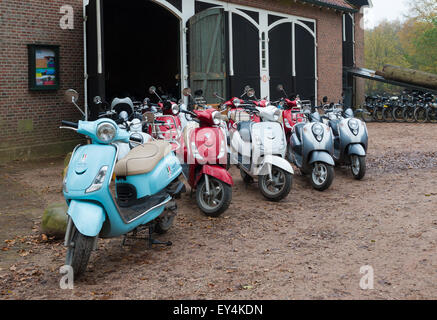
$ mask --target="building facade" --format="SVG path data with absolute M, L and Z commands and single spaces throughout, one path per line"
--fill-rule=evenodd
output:
M 282 83 L 287 91 L 317 103 L 326 95 L 333 101 L 339 101 L 343 93 L 355 105 L 363 95 L 363 86 L 360 81 L 343 76 L 343 67 L 364 66 L 364 32 L 360 25 L 363 17 L 360 9 L 370 3 L 363 0 L 269 0 L 237 0 L 227 1 L 205 0 L 81 0 L 61 1 L 27 0 L 3 0 L 0 4 L 0 101 L 0 163 L 9 160 L 61 154 L 71 149 L 78 142 L 75 133 L 59 131 L 60 120 L 78 120 L 83 116 L 75 107 L 64 102 L 63 96 L 65 89 L 74 88 L 81 94 L 80 105 L 87 105 L 94 117 L 98 111 L 92 99 L 98 94 L 108 101 L 117 96 L 130 95 L 142 100 L 146 95 L 148 86 L 155 85 L 178 99 L 184 87 L 190 86 L 194 90 L 203 89 L 208 100 L 212 102 L 215 91 L 226 98 L 241 95 L 245 84 L 254 87 L 259 97 L 279 98 L 276 86 Z M 55 90 L 29 89 L 30 80 L 35 74 L 29 54 L 29 45 L 54 45 L 59 47 L 57 78 L 59 85 Z M 45 69 L 36 69 L 37 75 L 44 78 Z

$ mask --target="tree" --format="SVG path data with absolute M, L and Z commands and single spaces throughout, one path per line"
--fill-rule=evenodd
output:
M 391 64 L 405 67 L 409 67 L 411 66 L 405 57 L 405 53 L 399 38 L 399 34 L 403 26 L 400 21 L 391 22 L 385 21 L 371 30 L 367 30 L 365 34 L 365 64 L 367 68 L 374 70 L 381 70 L 385 64 Z M 392 87 L 380 82 L 371 81 L 367 81 L 366 86 L 366 90 L 368 93 L 375 92 L 393 91 Z
M 389 22 L 385 21 L 375 28 L 370 30 L 366 30 L 365 37 L 365 62 L 367 68 L 375 70 L 381 70 L 384 64 L 391 64 L 433 73 L 437 73 L 437 0 L 418 0 L 409 2 L 410 11 L 405 22 Z M 378 92 L 393 91 L 397 88 L 380 83 L 376 83 L 372 81 L 367 81 L 366 87 L 367 93 Z

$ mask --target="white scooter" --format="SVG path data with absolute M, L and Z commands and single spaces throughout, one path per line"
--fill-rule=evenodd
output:
M 115 145 L 117 145 L 119 152 L 118 151 L 117 161 L 123 159 L 133 149 L 138 146 L 149 142 L 153 140 L 151 136 L 143 131 L 142 121 L 136 118 L 129 122 L 130 114 L 134 115 L 134 108 L 130 98 L 122 99 L 115 98 L 111 105 L 111 109 L 99 115 L 99 119 L 102 118 L 107 118 L 114 119 L 120 129 L 123 129 L 130 133 L 131 138 L 134 138 L 135 141 L 131 140 L 129 143 L 121 141 L 114 142 Z M 97 96 L 94 99 L 94 103 L 98 105 L 103 103 L 101 97 Z M 122 108 L 118 109 L 116 108 L 121 104 L 125 104 L 128 110 Z M 132 107 L 132 112 L 130 112 L 130 107 Z
M 231 164 L 235 164 L 240 168 L 241 176 L 246 183 L 250 183 L 257 177 L 260 190 L 264 197 L 271 201 L 279 201 L 285 198 L 291 192 L 293 169 L 289 162 L 285 160 L 286 149 L 287 145 L 286 138 L 284 131 L 280 122 L 281 112 L 275 106 L 269 105 L 264 108 L 251 105 L 240 105 L 239 108 L 244 108 L 245 111 L 239 110 L 231 110 L 230 117 L 238 124 L 229 130 L 230 136 Z M 262 121 L 258 123 L 250 121 L 251 118 L 250 113 L 257 114 Z

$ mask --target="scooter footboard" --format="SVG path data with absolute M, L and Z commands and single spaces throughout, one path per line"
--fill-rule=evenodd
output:
M 353 155 L 362 156 L 362 157 L 366 156 L 366 152 L 364 148 L 361 144 L 352 144 L 348 146 L 347 153 L 349 155 Z
M 309 163 L 311 165 L 315 163 L 316 162 L 320 162 L 325 163 L 332 166 L 335 166 L 335 163 L 332 157 L 328 152 L 324 151 L 314 151 L 311 155 Z
M 203 175 L 207 175 L 215 178 L 222 181 L 231 186 L 233 186 L 234 185 L 232 176 L 230 174 L 225 168 L 215 165 L 204 165 L 198 175 L 196 179 L 196 183 L 195 184 L 197 185 Z
M 270 174 L 271 167 L 274 166 L 284 170 L 285 171 L 291 174 L 294 174 L 294 171 L 290 163 L 286 160 L 278 156 L 268 155 L 267 154 L 264 158 L 262 167 L 260 168 L 256 174 L 257 175 L 265 175 Z
M 98 236 L 102 228 L 103 224 L 106 219 L 105 211 L 100 205 L 90 202 L 84 201 L 72 200 L 69 205 L 68 214 L 71 218 L 75 226 L 80 233 L 86 236 L 90 237 L 94 237 Z

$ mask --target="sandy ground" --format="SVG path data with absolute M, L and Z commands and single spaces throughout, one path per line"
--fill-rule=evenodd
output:
M 296 173 L 293 188 L 288 198 L 280 203 L 271 203 L 264 201 L 255 185 L 245 186 L 237 170 L 231 169 L 235 180 L 232 206 L 221 218 L 211 219 L 203 216 L 187 193 L 179 202 L 180 211 L 173 230 L 158 239 L 173 241 L 174 246 L 167 248 L 157 247 L 149 250 L 145 241 L 130 242 L 131 246 L 122 247 L 122 238 L 100 241 L 98 251 L 93 253 L 86 276 L 75 282 L 75 290 L 62 290 L 59 286 L 60 276 L 59 269 L 63 264 L 65 253 L 62 242 L 48 239 L 39 232 L 39 225 L 43 210 L 49 203 L 62 201 L 61 186 L 62 159 L 33 162 L 16 162 L 0 167 L 0 299 L 437 299 L 437 145 L 434 138 L 437 134 L 437 126 L 430 124 L 376 124 L 369 124 L 370 144 L 367 177 L 362 181 L 354 181 L 348 168 L 336 168 L 336 180 L 330 190 L 320 194 L 313 190 L 308 179 Z M 374 267 L 374 290 L 361 290 L 360 285 L 360 268 L 366 265 Z

